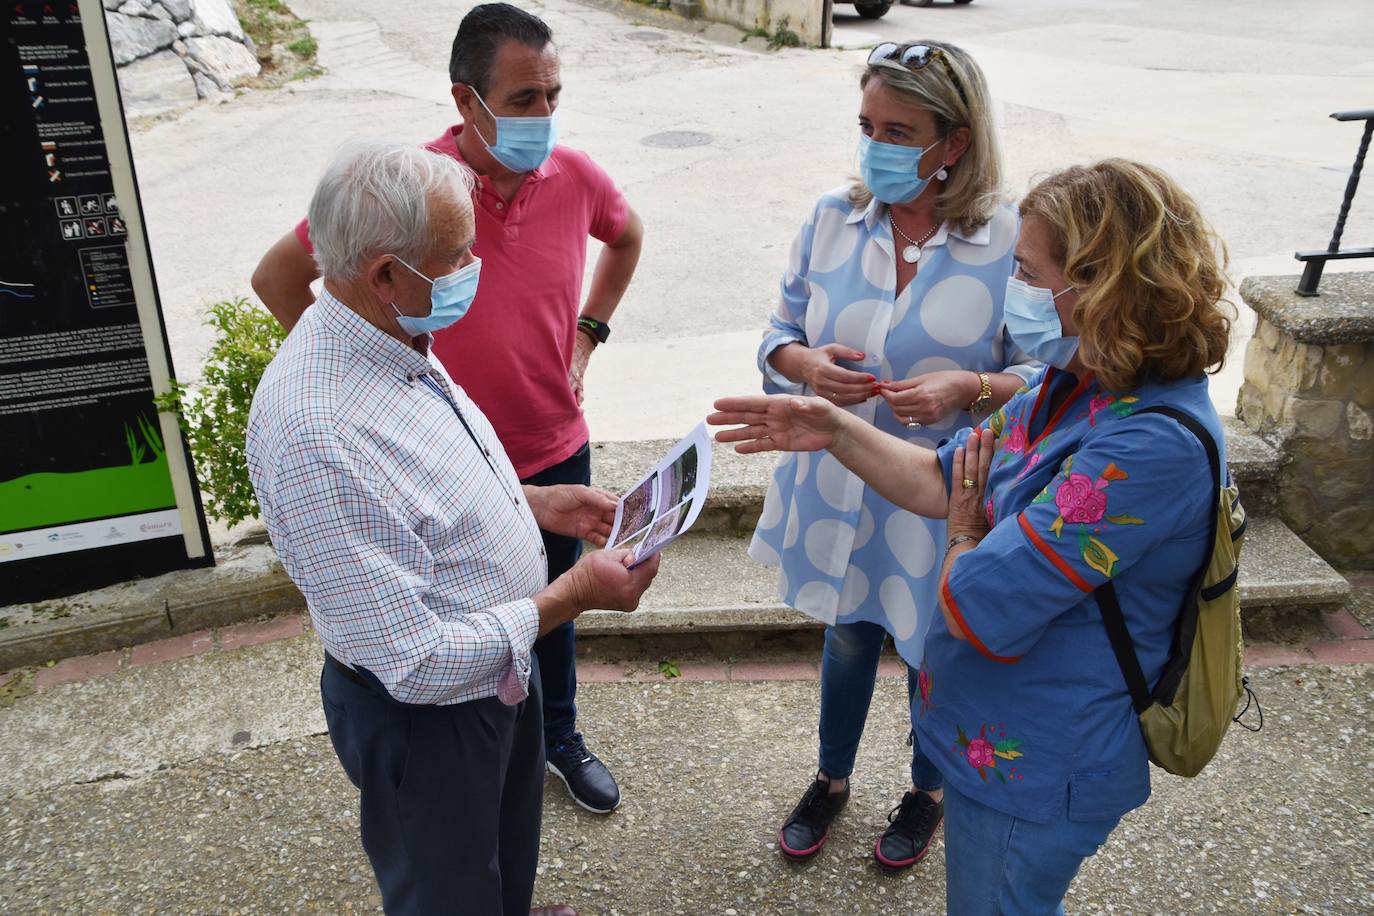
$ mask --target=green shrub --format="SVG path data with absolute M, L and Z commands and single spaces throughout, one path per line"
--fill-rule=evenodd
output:
M 800 38 L 797 33 L 784 27 L 779 29 L 769 38 L 768 47 L 771 50 L 775 50 L 785 47 L 801 47 L 802 43 Z
M 215 329 L 217 334 L 204 368 L 204 383 L 193 391 L 174 379 L 169 392 L 155 398 L 159 410 L 175 413 L 188 442 L 208 515 L 232 525 L 259 514 L 259 508 L 248 474 L 245 455 L 246 430 L 252 398 L 263 373 L 287 334 L 271 315 L 242 297 L 212 305 L 207 323 Z
M 311 35 L 307 35 L 290 43 L 287 47 L 293 53 L 302 58 L 312 58 L 316 55 L 318 48 L 316 40 Z

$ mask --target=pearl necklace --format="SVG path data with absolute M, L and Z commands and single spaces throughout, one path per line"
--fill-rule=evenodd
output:
M 938 230 L 941 224 L 937 223 L 919 240 L 913 239 L 901 230 L 895 221 L 892 211 L 889 208 L 889 221 L 892 228 L 902 239 L 909 243 L 902 251 L 902 259 L 909 264 L 914 264 L 920 260 L 922 252 L 921 246 L 928 241 Z

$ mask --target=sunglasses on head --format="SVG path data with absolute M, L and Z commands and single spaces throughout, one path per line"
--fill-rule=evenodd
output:
M 967 108 L 968 100 L 961 82 L 942 49 L 923 44 L 901 45 L 890 42 L 885 42 L 876 46 L 870 54 L 867 63 L 871 66 L 882 61 L 894 60 L 913 72 L 923 70 L 933 61 L 938 60 Z

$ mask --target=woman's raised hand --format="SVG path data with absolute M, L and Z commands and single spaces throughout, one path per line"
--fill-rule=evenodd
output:
M 992 430 L 975 428 L 968 437 L 964 447 L 956 448 L 952 464 L 952 485 L 950 493 L 947 520 L 947 533 L 952 538 L 961 535 L 970 535 L 980 539 L 988 533 L 990 527 L 984 505 L 984 498 L 992 459 L 996 450 L 996 438 Z
M 717 441 L 736 443 L 735 450 L 743 454 L 768 451 L 816 451 L 830 448 L 840 432 L 841 424 L 847 414 L 822 398 L 805 398 L 785 395 L 761 396 L 721 398 L 714 403 L 717 412 L 707 417 L 708 424 L 715 426 L 736 426 L 715 433 Z

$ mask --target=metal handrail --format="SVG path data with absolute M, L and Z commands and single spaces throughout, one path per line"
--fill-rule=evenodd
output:
M 1295 259 L 1305 262 L 1304 270 L 1295 291 L 1299 295 L 1307 297 L 1318 296 L 1317 290 L 1326 261 L 1362 258 L 1374 258 L 1374 247 L 1340 249 L 1340 242 L 1346 221 L 1359 181 L 1366 154 L 1374 134 L 1374 109 L 1332 113 L 1330 117 L 1338 121 L 1365 121 L 1365 126 L 1331 239 L 1325 250 L 1301 251 L 1295 253 Z

